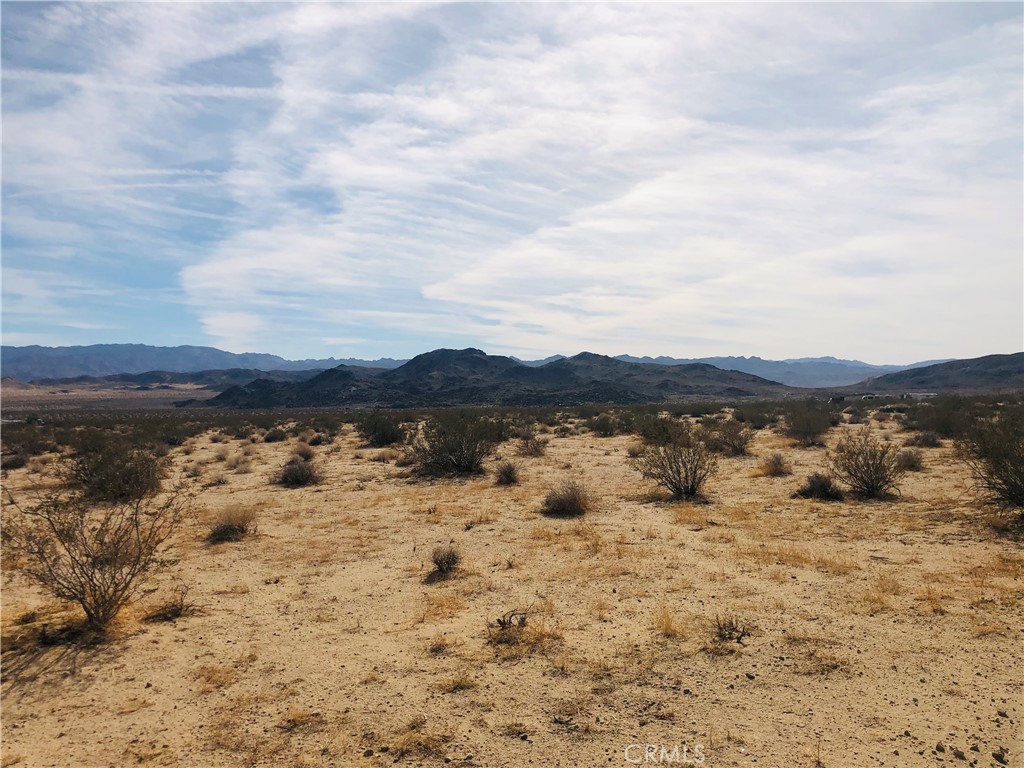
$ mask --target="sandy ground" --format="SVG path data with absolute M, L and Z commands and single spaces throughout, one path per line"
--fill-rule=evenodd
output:
M 825 450 L 794 448 L 768 430 L 758 433 L 751 457 L 723 459 L 705 505 L 665 502 L 627 464 L 628 437 L 575 436 L 552 439 L 544 457 L 521 459 L 523 483 L 497 488 L 490 476 L 464 481 L 418 482 L 347 434 L 316 451 L 327 481 L 315 488 L 287 490 L 268 483 L 296 443 L 251 445 L 251 472 L 238 474 L 225 467 L 248 443 L 213 443 L 204 435 L 173 454 L 176 472 L 199 466 L 204 484 L 195 518 L 182 528 L 171 549 L 169 566 L 119 622 L 114 641 L 96 648 L 53 647 L 19 652 L 16 637 L 42 622 L 60 623 L 63 611 L 14 573 L 3 572 L 3 766 L 373 766 L 392 765 L 562 766 L 702 764 L 712 766 L 874 766 L 975 765 L 1022 764 L 1024 559 L 1020 544 L 995 536 L 970 498 L 966 473 L 945 448 L 925 449 L 925 472 L 907 475 L 898 501 L 826 503 L 789 498 L 806 473 L 822 468 Z M 538 513 L 548 488 L 566 478 L 582 479 L 597 499 L 597 509 L 578 520 L 552 520 Z M 206 545 L 209 520 L 231 505 L 258 511 L 259 535 L 238 543 Z M 189 585 L 199 613 L 167 623 L 143 623 L 140 616 L 167 597 L 175 579 Z M 431 548 L 451 541 L 463 552 L 463 566 L 448 580 L 429 579 Z M 521 645 L 496 645 L 496 619 L 514 608 L 529 611 Z M 760 456 L 781 449 L 795 466 L 793 477 L 752 477 Z M 750 633 L 740 641 L 715 641 L 715 619 L 732 617 Z M 34 476 L 20 469 L 6 474 L 6 487 L 23 490 Z

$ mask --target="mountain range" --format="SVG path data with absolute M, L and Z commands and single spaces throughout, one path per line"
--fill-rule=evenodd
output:
M 410 361 L 388 358 L 365 360 L 356 358 L 289 360 L 276 355 L 259 353 L 232 353 L 210 347 L 193 346 L 161 347 L 138 344 L 105 344 L 101 345 L 60 347 L 24 346 L 3 346 L 0 350 L 0 369 L 3 375 L 28 382 L 44 380 L 48 383 L 72 383 L 80 376 L 102 377 L 153 372 L 181 373 L 202 371 L 253 370 L 268 373 L 283 371 L 307 372 L 334 368 L 340 365 L 394 370 Z M 854 384 L 871 377 L 925 366 L 944 361 L 928 361 L 905 365 L 874 365 L 855 360 L 844 360 L 831 357 L 803 358 L 775 361 L 754 357 L 706 357 L 702 358 L 640 357 L 622 354 L 614 359 L 626 362 L 664 365 L 705 364 L 726 370 L 740 371 L 791 386 L 802 387 L 837 387 Z M 538 367 L 566 358 L 556 355 L 540 360 L 513 360 L 529 367 Z
M 795 391 L 784 385 L 742 372 L 722 370 L 704 363 L 673 366 L 628 362 L 586 352 L 533 367 L 508 357 L 488 355 L 477 349 L 438 349 L 418 356 L 394 370 L 342 365 L 325 371 L 303 382 L 291 383 L 260 379 L 243 386 L 233 386 L 205 403 L 210 405 L 251 408 L 332 406 L 439 407 L 462 405 L 569 406 L 590 403 L 634 404 L 700 397 L 779 397 Z

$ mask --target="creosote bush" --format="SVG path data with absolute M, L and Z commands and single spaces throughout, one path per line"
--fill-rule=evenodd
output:
M 262 440 L 267 443 L 282 442 L 286 440 L 288 436 L 286 432 L 278 427 L 267 431 Z
M 827 459 L 830 471 L 839 479 L 848 485 L 853 492 L 865 498 L 881 498 L 898 491 L 898 484 L 907 470 L 900 466 L 899 448 L 895 443 L 878 441 L 866 426 L 856 432 L 843 436 Z
M 981 499 L 1005 510 L 1019 510 L 1017 520 L 1024 523 L 1024 408 L 1018 406 L 992 419 L 978 420 L 965 428 L 955 444 L 956 455 L 971 469 Z
M 432 552 L 431 559 L 438 574 L 444 575 L 448 575 L 456 569 L 461 561 L 461 555 L 457 548 L 453 545 L 435 547 Z
M 495 481 L 497 485 L 516 485 L 519 481 L 519 469 L 518 465 L 510 461 L 505 461 L 498 465 L 495 471 Z
M 291 488 L 301 487 L 318 484 L 323 480 L 319 469 L 313 462 L 303 460 L 297 457 L 293 457 L 279 470 L 274 479 L 274 483 Z
M 409 453 L 416 472 L 429 476 L 447 476 L 463 474 L 480 474 L 483 470 L 483 462 L 491 453 L 504 436 L 504 424 L 469 413 L 459 412 L 448 412 L 429 418 L 409 445 Z
M 191 505 L 192 497 L 182 486 L 176 486 L 158 499 L 152 494 L 140 494 L 110 502 L 96 502 L 80 489 L 56 486 L 41 492 L 34 504 L 25 507 L 9 495 L 10 505 L 20 513 L 5 526 L 4 537 L 7 551 L 15 554 L 17 564 L 24 574 L 57 599 L 78 604 L 85 614 L 88 629 L 100 633 L 104 631 L 161 562 L 159 555 L 163 545 L 175 530 Z
M 841 501 L 844 497 L 842 490 L 837 486 L 830 475 L 822 473 L 813 473 L 808 475 L 803 485 L 794 492 L 793 497 L 798 498 L 815 499 L 825 501 Z
M 838 421 L 827 403 L 810 400 L 797 403 L 788 404 L 784 412 L 784 434 L 797 442 L 801 446 L 808 447 L 822 444 L 823 437 Z
M 709 448 L 719 453 L 734 456 L 746 455 L 754 435 L 754 430 L 733 419 L 725 419 L 716 421 L 708 426 L 708 431 L 705 441 Z
M 698 431 L 683 427 L 678 430 L 671 442 L 664 444 L 653 444 L 645 446 L 637 456 L 628 460 L 632 467 L 645 478 L 652 480 L 670 492 L 673 498 L 694 498 L 699 497 L 706 482 L 717 470 L 718 458 L 709 448 Z
M 149 451 L 133 447 L 122 440 L 109 434 L 87 433 L 77 444 L 71 461 L 60 468 L 61 478 L 66 486 L 77 490 L 90 501 L 115 503 L 135 500 L 159 491 L 162 475 L 161 459 Z
M 593 507 L 593 502 L 585 486 L 577 481 L 571 480 L 565 482 L 549 491 L 542 504 L 542 513 L 548 516 L 557 517 L 578 517 L 589 511 Z
M 358 415 L 355 420 L 355 428 L 367 447 L 385 447 L 403 441 L 406 436 L 400 417 L 392 413 L 381 411 L 368 411 Z

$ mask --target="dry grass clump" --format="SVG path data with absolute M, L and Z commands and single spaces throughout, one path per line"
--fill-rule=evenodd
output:
M 275 475 L 273 483 L 290 488 L 295 488 L 318 484 L 323 480 L 320 470 L 313 462 L 303 460 L 297 456 L 287 462 Z
M 793 494 L 793 498 L 816 499 L 826 501 L 841 501 L 844 497 L 842 490 L 837 486 L 830 475 L 821 473 L 813 473 L 808 475 L 803 485 L 798 488 Z
M 519 482 L 519 467 L 516 463 L 509 461 L 505 461 L 498 465 L 495 471 L 495 484 L 503 486 L 514 485 Z
M 292 454 L 295 457 L 307 462 L 311 461 L 315 455 L 314 449 L 305 443 L 299 443 L 294 447 Z
M 542 514 L 553 517 L 578 517 L 591 510 L 593 506 L 593 501 L 586 487 L 579 481 L 569 480 L 550 490 L 546 496 L 542 505 Z
M 432 550 L 431 559 L 435 568 L 435 573 L 441 576 L 447 576 L 454 572 L 460 563 L 462 558 L 460 553 L 454 545 L 437 546 Z
M 792 468 L 790 464 L 781 453 L 775 452 L 763 458 L 754 474 L 755 476 L 774 477 L 786 476 L 792 474 Z
M 539 652 L 545 652 L 562 640 L 562 633 L 555 628 L 550 628 L 542 621 L 528 622 L 528 614 L 523 611 L 512 611 L 497 619 L 494 624 L 488 626 L 488 644 L 494 647 L 496 655 L 503 660 L 518 660 Z
M 215 544 L 240 541 L 247 537 L 256 533 L 257 528 L 255 510 L 237 505 L 233 505 L 222 510 L 211 524 L 206 538 L 208 543 Z
M 749 629 L 734 615 L 730 615 L 722 616 L 716 615 L 713 626 L 713 638 L 715 642 L 722 643 L 731 642 L 742 643 L 743 638 L 750 635 Z
M 924 470 L 923 453 L 920 449 L 903 449 L 898 453 L 897 462 L 899 468 L 905 472 L 919 472 Z
M 196 604 L 189 599 L 190 588 L 185 584 L 180 583 L 175 586 L 170 597 L 146 613 L 143 620 L 147 622 L 166 622 L 173 621 L 179 618 L 190 616 L 195 614 L 197 610 Z
M 931 431 L 925 431 L 914 434 L 904 440 L 904 446 L 908 447 L 927 448 L 938 448 L 942 445 L 940 436 L 936 433 Z
M 665 605 L 660 605 L 655 614 L 654 621 L 655 628 L 660 635 L 666 638 L 675 638 L 683 635 L 683 629 L 676 621 L 670 609 Z

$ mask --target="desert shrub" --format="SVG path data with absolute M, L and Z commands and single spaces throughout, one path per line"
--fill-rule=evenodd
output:
M 476 474 L 483 471 L 482 464 L 501 440 L 503 429 L 490 420 L 469 413 L 449 412 L 433 416 L 425 422 L 421 432 L 414 437 L 409 447 L 414 466 L 419 473 L 430 476 L 445 476 L 463 474 Z
M 1024 411 L 1019 407 L 994 419 L 979 420 L 965 428 L 955 444 L 956 455 L 971 469 L 980 496 L 984 501 L 1006 509 L 1024 509 Z
M 211 524 L 206 538 L 209 543 L 214 544 L 228 542 L 237 542 L 256 532 L 256 514 L 253 509 L 240 506 L 231 506 L 222 510 Z
M 92 501 L 83 491 L 58 485 L 41 493 L 34 505 L 23 507 L 11 497 L 11 504 L 20 514 L 4 528 L 6 551 L 16 553 L 15 561 L 22 572 L 55 598 L 79 605 L 85 614 L 88 628 L 103 632 L 135 594 L 153 570 L 163 564 L 159 556 L 162 546 L 175 530 L 191 503 L 191 496 L 181 487 L 175 487 L 158 501 L 151 495 L 134 495 L 99 504 Z
M 681 427 L 680 423 L 668 418 L 662 418 L 656 415 L 639 415 L 634 422 L 634 431 L 646 444 L 657 445 L 664 445 L 670 443 L 678 436 Z
M 134 447 L 112 436 L 96 433 L 89 433 L 80 440 L 74 451 L 71 462 L 61 468 L 63 482 L 70 487 L 79 490 L 89 501 L 114 503 L 132 500 L 156 493 L 161 486 L 162 470 L 160 459 L 151 452 Z
M 526 457 L 539 457 L 545 454 L 547 446 L 547 441 L 538 437 L 536 432 L 532 425 L 518 428 L 515 432 L 515 436 L 518 441 L 517 451 L 518 455 Z
M 312 461 L 305 461 L 295 456 L 283 466 L 274 477 L 274 483 L 291 488 L 301 487 L 318 484 L 323 480 L 319 469 Z
M 715 420 L 710 427 L 705 440 L 710 449 L 723 454 L 735 456 L 747 455 L 755 431 L 741 423 L 732 419 Z
M 585 422 L 585 426 L 600 437 L 610 437 L 616 435 L 618 426 L 615 418 L 611 414 L 605 413 L 589 419 Z
M 354 424 L 356 430 L 366 446 L 371 447 L 383 447 L 403 441 L 406 435 L 403 429 L 400 417 L 393 413 L 382 411 L 367 411 L 357 415 Z
M 802 446 L 807 447 L 822 444 L 822 438 L 838 421 L 827 403 L 810 400 L 797 403 L 789 404 L 784 411 L 784 434 L 794 440 Z
M 549 491 L 542 504 L 542 513 L 549 516 L 558 517 L 578 517 L 589 511 L 594 504 L 585 486 L 577 481 L 571 480 L 565 482 Z
M 764 428 L 774 422 L 774 417 L 768 409 L 762 406 L 750 405 L 736 407 L 733 412 L 733 417 L 737 422 L 745 424 L 756 431 Z
M 174 621 L 179 618 L 190 616 L 197 612 L 198 606 L 189 599 L 190 588 L 186 584 L 178 583 L 174 588 L 170 596 L 162 603 L 146 613 L 143 621 L 150 622 L 165 622 Z
M 790 464 L 781 453 L 775 452 L 763 458 L 759 466 L 759 475 L 771 477 L 778 477 L 792 474 L 792 469 Z
M 865 427 L 840 439 L 834 450 L 828 457 L 829 468 L 836 477 L 847 484 L 853 492 L 866 498 L 880 498 L 898 490 L 898 483 L 906 471 L 900 467 L 899 448 L 893 443 L 887 443 L 876 440 L 869 429 Z
M 903 424 L 903 429 L 924 432 L 933 432 L 944 438 L 955 438 L 960 436 L 964 429 L 972 424 L 975 401 L 965 397 L 952 395 L 943 395 L 924 402 L 917 403 L 907 410 Z
M 905 448 L 897 453 L 897 463 L 900 469 L 905 472 L 918 472 L 923 470 L 923 452 L 919 449 L 909 449 Z
M 279 428 L 275 428 L 268 431 L 263 437 L 264 442 L 268 443 L 281 442 L 286 440 L 288 436 L 286 432 Z
M 431 559 L 438 574 L 447 575 L 453 572 L 458 566 L 461 561 L 461 555 L 457 548 L 453 545 L 435 547 L 432 552 Z
M 652 480 L 669 491 L 674 498 L 699 498 L 706 481 L 717 471 L 718 459 L 694 429 L 682 428 L 670 443 L 645 446 L 636 457 L 629 459 L 631 466 L 645 478 Z
M 794 492 L 793 497 L 797 498 L 816 499 L 826 501 L 841 501 L 844 497 L 842 490 L 837 486 L 830 475 L 822 473 L 813 473 L 808 475 L 803 485 Z
M 311 461 L 315 455 L 315 451 L 308 444 L 300 443 L 295 448 L 293 451 L 293 456 L 297 457 L 304 461 Z
M 4 454 L 0 462 L 0 469 L 8 470 L 24 468 L 28 462 L 28 455 L 18 452 L 14 453 Z
M 904 445 L 908 447 L 929 448 L 936 448 L 941 447 L 941 439 L 937 433 L 930 431 L 925 431 L 914 434 L 904 440 Z
M 309 438 L 307 445 L 315 447 L 332 443 L 334 438 L 331 435 L 323 433 L 318 433 Z
M 495 472 L 495 481 L 497 485 L 513 485 L 519 483 L 519 469 L 518 465 L 510 461 L 505 461 L 498 465 Z

